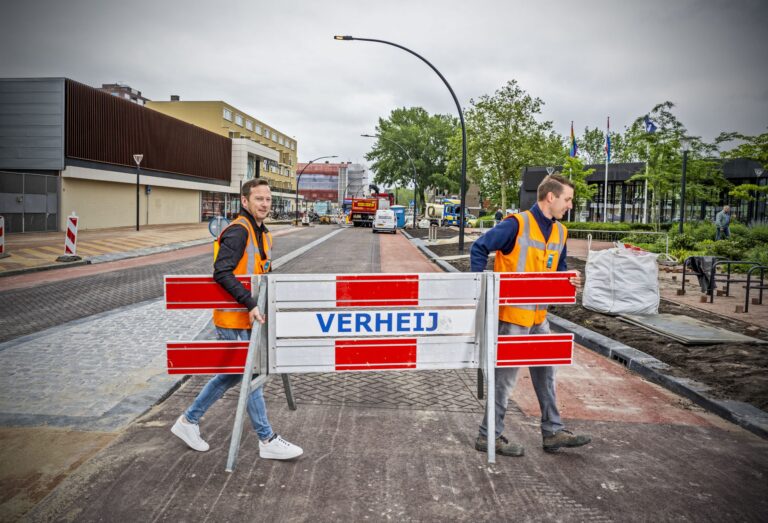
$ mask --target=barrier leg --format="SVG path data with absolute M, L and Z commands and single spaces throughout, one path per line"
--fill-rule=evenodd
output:
M 498 332 L 498 307 L 493 305 L 498 302 L 497 290 L 493 273 L 486 273 L 486 294 L 485 349 L 485 353 L 487 392 L 486 399 L 487 427 L 487 451 L 489 464 L 495 464 L 495 377 L 496 343 Z
M 290 410 L 297 410 L 297 408 L 294 397 L 292 392 L 292 388 L 289 379 L 289 377 L 286 373 L 281 375 L 288 405 Z
M 483 369 L 478 367 L 477 374 L 477 393 L 478 399 L 483 399 L 484 395 L 484 384 Z
M 264 384 L 268 380 L 267 367 L 261 365 L 262 349 L 262 340 L 264 328 L 264 324 L 259 324 L 252 329 L 252 333 L 242 379 L 233 429 L 231 437 L 227 462 L 225 470 L 229 472 L 233 472 L 239 449 L 248 398 L 252 389 Z M 258 306 L 261 311 L 265 310 L 267 286 L 265 280 L 258 286 Z M 258 361 L 260 374 L 256 379 L 251 380 L 254 366 Z

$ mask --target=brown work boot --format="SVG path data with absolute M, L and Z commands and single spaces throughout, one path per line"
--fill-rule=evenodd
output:
M 548 452 L 554 452 L 563 447 L 571 448 L 583 446 L 591 442 L 591 436 L 584 434 L 574 434 L 566 429 L 562 429 L 553 435 L 543 437 L 543 449 Z
M 497 453 L 501 455 L 513 457 L 519 457 L 524 455 L 524 448 L 520 445 L 510 442 L 505 436 L 501 435 L 496 440 L 495 448 Z M 488 448 L 486 437 L 480 435 L 477 437 L 475 445 L 476 450 L 483 452 L 487 452 Z

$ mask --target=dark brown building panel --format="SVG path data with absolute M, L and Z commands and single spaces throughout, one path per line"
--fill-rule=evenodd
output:
M 66 131 L 65 156 L 72 158 L 131 167 L 135 167 L 133 154 L 144 154 L 140 168 L 203 178 L 229 181 L 231 176 L 231 140 L 206 130 L 110 95 L 106 93 L 71 80 L 66 80 Z

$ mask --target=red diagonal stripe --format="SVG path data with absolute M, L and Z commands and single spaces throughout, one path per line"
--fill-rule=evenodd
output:
M 416 339 L 408 338 L 396 338 L 398 339 L 374 340 L 335 340 L 335 367 L 336 371 L 411 369 L 416 369 L 416 362 L 417 344 Z
M 336 306 L 341 307 L 401 306 L 418 305 L 419 293 L 419 282 L 418 275 L 338 275 L 336 279 Z

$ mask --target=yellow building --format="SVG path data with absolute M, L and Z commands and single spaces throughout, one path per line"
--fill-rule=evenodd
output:
M 146 107 L 232 139 L 234 144 L 245 144 L 242 154 L 237 154 L 233 146 L 233 175 L 241 170 L 245 170 L 241 179 L 260 177 L 268 179 L 273 190 L 273 209 L 278 212 L 291 210 L 295 196 L 296 184 L 297 146 L 296 140 L 233 106 L 222 101 L 180 101 L 173 95 L 171 101 L 146 101 Z M 249 147 L 244 140 L 250 140 L 262 146 Z M 264 147 L 270 149 L 269 153 L 259 153 L 259 150 L 265 151 Z M 238 162 L 244 163 L 241 167 Z

